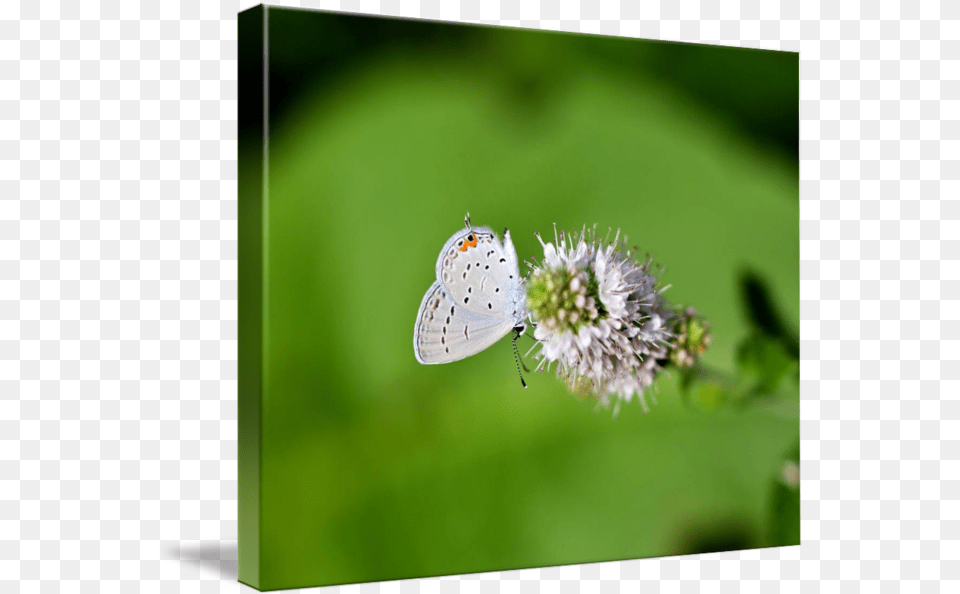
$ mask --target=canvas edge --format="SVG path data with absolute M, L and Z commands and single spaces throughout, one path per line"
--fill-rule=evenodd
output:
M 264 216 L 266 181 L 266 82 L 267 78 L 266 45 L 267 10 L 263 4 L 238 13 L 238 305 L 238 581 L 259 590 L 262 582 L 260 567 L 261 457 L 261 436 L 264 328 Z

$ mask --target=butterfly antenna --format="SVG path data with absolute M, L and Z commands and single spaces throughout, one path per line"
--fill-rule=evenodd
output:
M 516 332 L 512 340 L 512 344 L 514 353 L 516 366 L 523 388 L 526 389 L 527 385 L 523 377 L 521 370 L 522 359 L 520 358 L 518 350 L 516 344 L 516 342 L 520 335 L 520 332 Z M 523 368 L 529 372 L 529 369 L 526 368 L 525 364 L 523 364 Z
M 526 365 L 522 356 L 519 357 L 519 362 L 524 372 L 530 373 L 530 370 Z M 519 354 L 519 352 L 517 349 L 517 354 Z
M 470 219 L 470 215 L 468 211 L 465 216 L 464 222 L 466 228 L 470 229 L 472 228 Z

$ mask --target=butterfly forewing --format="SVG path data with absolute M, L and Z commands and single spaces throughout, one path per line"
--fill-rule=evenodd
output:
M 483 316 L 514 318 L 514 313 L 511 299 L 520 281 L 516 254 L 509 242 L 506 248 L 489 228 L 482 227 L 462 229 L 450 238 L 439 256 L 436 268 L 437 278 L 455 304 Z
M 495 343 L 508 333 L 513 326 L 512 320 L 482 315 L 459 305 L 439 282 L 433 283 L 421 303 L 414 335 L 414 349 L 417 360 L 422 364 L 438 364 L 456 361 L 480 352 Z

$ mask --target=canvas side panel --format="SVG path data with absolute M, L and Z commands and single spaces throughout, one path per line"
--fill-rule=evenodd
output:
M 238 407 L 238 580 L 259 590 L 260 583 L 261 435 L 261 405 L 263 381 L 263 305 L 264 280 L 263 241 L 265 171 L 265 91 L 266 71 L 265 48 L 265 7 L 260 5 L 240 13 L 238 19 L 238 298 Z

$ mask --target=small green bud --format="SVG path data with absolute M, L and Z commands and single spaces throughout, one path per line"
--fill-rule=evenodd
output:
M 674 347 L 670 354 L 670 361 L 679 368 L 691 367 L 704 352 L 713 338 L 709 333 L 709 325 L 693 308 L 689 308 L 677 315 L 674 328 Z

